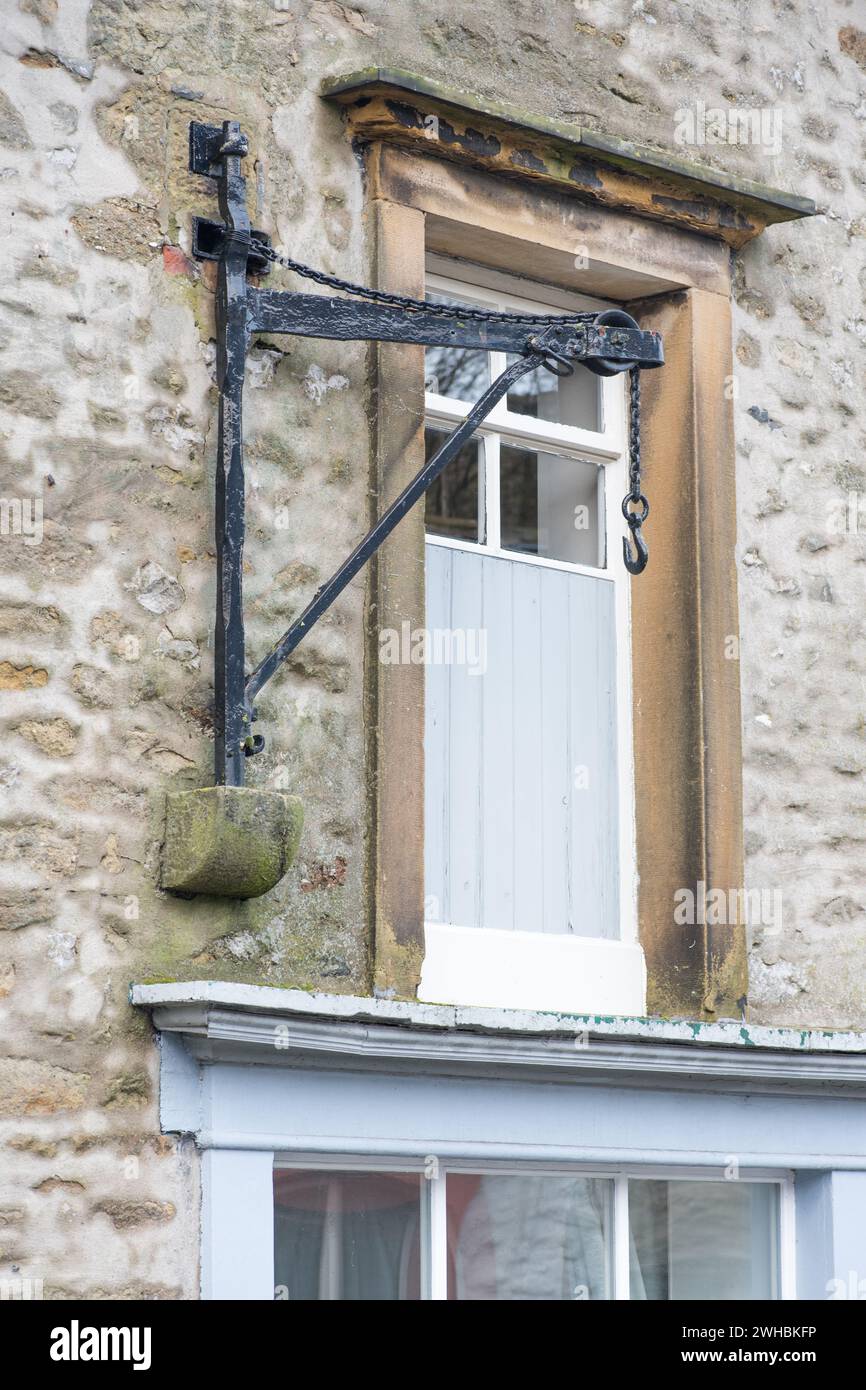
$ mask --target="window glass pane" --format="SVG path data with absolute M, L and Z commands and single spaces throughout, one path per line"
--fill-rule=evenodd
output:
M 595 567 L 604 567 L 604 529 L 600 524 L 600 509 L 603 504 L 603 469 L 596 464 L 540 452 L 518 446 L 502 444 L 500 451 L 501 541 L 503 548 L 548 558 Z
M 778 1298 L 777 1222 L 778 1188 L 770 1183 L 635 1180 L 628 1183 L 631 1236 L 631 1299 L 670 1300 L 754 1300 Z
M 601 429 L 600 410 L 600 380 L 584 367 L 577 365 L 570 376 L 560 377 L 543 367 L 538 367 L 520 379 L 507 394 L 507 410 L 539 419 L 597 431 Z M 507 359 L 509 365 L 516 360 L 516 356 L 510 354 Z
M 486 350 L 429 347 L 425 352 L 425 387 L 428 392 L 473 403 L 477 400 L 490 383 L 489 357 Z M 429 303 L 452 304 L 464 302 L 447 296 L 430 292 L 425 297 Z
M 418 1174 L 276 1169 L 274 1179 L 275 1201 L 275 1280 L 277 1300 L 416 1300 L 420 1298 L 420 1205 L 422 1176 Z
M 425 503 L 425 523 L 428 533 L 474 542 L 482 538 L 479 523 L 479 484 L 482 444 L 480 440 L 474 439 L 469 441 L 451 461 L 427 491 Z M 428 460 L 440 449 L 446 440 L 449 432 L 429 427 L 425 430 L 425 453 Z
M 447 1173 L 448 1264 L 449 1298 L 460 1300 L 527 1300 L 566 1301 L 610 1298 L 610 1230 L 611 1183 L 607 1180 L 543 1175 L 471 1175 Z

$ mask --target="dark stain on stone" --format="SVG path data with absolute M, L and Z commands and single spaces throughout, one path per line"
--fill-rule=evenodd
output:
M 408 129 L 423 129 L 424 123 L 421 113 L 416 109 L 404 103 L 391 99 L 387 99 L 386 106 L 398 123 Z
M 337 957 L 326 957 L 321 962 L 319 969 L 319 974 L 324 978 L 333 978 L 348 977 L 351 973 L 350 967 L 344 959 Z
M 753 406 L 748 409 L 747 413 L 759 423 L 768 426 L 771 431 L 783 428 L 782 423 L 774 419 L 764 407 Z
M 653 204 L 668 211 L 687 215 L 697 221 L 707 223 L 711 220 L 710 208 L 706 203 L 693 199 L 669 197 L 664 195 L 654 194 L 652 198 Z
M 387 99 L 385 105 L 397 122 L 405 128 L 412 130 L 427 130 L 433 132 L 442 144 L 456 146 L 468 153 L 480 157 L 494 157 L 501 152 L 501 142 L 494 136 L 485 134 L 468 127 L 464 133 L 459 133 L 445 118 L 432 115 L 425 116 L 417 109 L 393 99 Z
M 572 166 L 569 171 L 569 179 L 581 186 L 598 190 L 603 189 L 603 183 L 595 166 L 588 161 L 578 160 Z
M 728 228 L 753 232 L 758 231 L 753 222 L 737 209 L 727 204 L 720 204 L 718 208 L 719 225 Z
M 530 150 L 515 150 L 511 156 L 511 161 L 514 165 L 541 173 L 547 172 L 546 166 L 543 160 Z
M 438 121 L 438 137 L 443 144 L 455 145 L 473 155 L 484 157 L 494 157 L 501 152 L 501 143 L 497 137 L 485 134 L 468 127 L 463 134 L 459 133 L 441 116 Z

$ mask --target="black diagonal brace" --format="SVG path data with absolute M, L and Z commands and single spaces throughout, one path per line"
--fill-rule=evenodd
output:
M 196 218 L 192 253 L 199 259 L 217 261 L 216 319 L 219 420 L 215 497 L 215 539 L 217 559 L 217 597 L 214 651 L 215 667 L 216 782 L 242 786 L 245 756 L 260 750 L 265 740 L 252 732 L 255 698 L 342 591 L 434 481 L 518 378 L 542 366 L 563 375 L 579 364 L 604 377 L 634 367 L 657 367 L 664 361 L 660 336 L 642 330 L 621 311 L 550 319 L 431 305 L 358 287 L 290 261 L 289 268 L 361 300 L 260 289 L 249 283 L 248 276 L 262 274 L 276 257 L 263 233 L 251 232 L 241 162 L 248 144 L 237 122 L 226 121 L 219 127 L 193 122 L 190 128 L 190 170 L 216 181 L 222 222 Z M 502 351 L 517 357 L 486 391 L 441 448 L 389 507 L 247 679 L 243 609 L 244 490 L 242 404 L 246 355 L 253 332 Z
M 416 504 L 498 402 L 521 377 L 544 363 L 545 352 L 532 352 L 511 365 L 493 382 L 459 426 L 455 428 L 438 451 L 384 512 L 379 520 L 330 579 L 317 592 L 302 613 L 254 670 L 246 683 L 246 695 L 248 706 L 279 667 L 295 649 L 311 627 L 324 613 L 412 507 Z

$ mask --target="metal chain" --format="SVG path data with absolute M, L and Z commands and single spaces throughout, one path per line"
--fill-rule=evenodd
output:
M 637 504 L 641 498 L 640 414 L 640 376 L 638 368 L 632 368 L 630 372 L 629 429 L 629 462 L 630 500 Z
M 517 322 L 535 325 L 560 325 L 592 322 L 597 316 L 595 312 L 581 312 L 568 315 L 538 315 L 472 308 L 468 306 L 438 304 L 361 285 L 313 268 L 277 252 L 269 246 L 251 237 L 250 246 L 253 251 L 299 275 L 321 285 L 376 302 L 417 312 L 422 310 L 440 317 L 475 320 L 480 321 Z
M 624 563 L 631 574 L 639 574 L 646 566 L 648 559 L 648 551 L 641 534 L 641 528 L 649 514 L 649 503 L 642 491 L 640 439 L 640 369 L 635 366 L 630 371 L 629 420 L 629 478 L 630 488 L 622 503 L 622 512 L 631 533 L 636 553 L 636 558 L 631 555 L 627 540 L 623 539 Z M 640 507 L 640 511 L 634 511 L 634 507 Z

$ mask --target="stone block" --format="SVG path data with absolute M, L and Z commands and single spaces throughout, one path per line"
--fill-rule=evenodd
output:
M 284 875 L 297 855 L 303 817 L 300 799 L 283 793 L 258 789 L 219 786 L 167 795 L 161 886 L 173 892 L 244 898 L 257 897 L 269 891 Z

